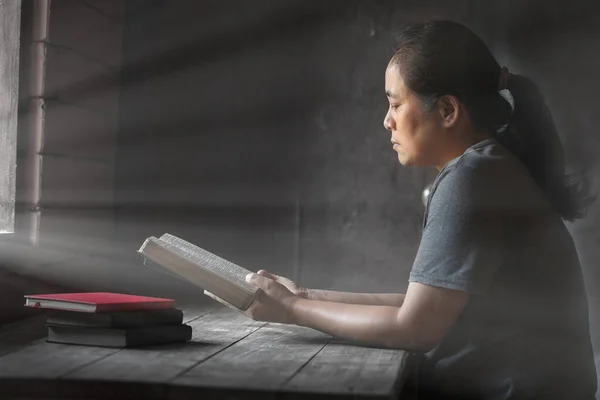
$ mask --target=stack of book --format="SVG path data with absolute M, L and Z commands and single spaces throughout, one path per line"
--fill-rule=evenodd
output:
M 26 295 L 26 306 L 47 309 L 48 341 L 58 343 L 113 347 L 133 347 L 186 341 L 191 339 L 192 333 L 191 327 L 183 323 L 183 312 L 175 307 L 175 300 L 114 293 L 95 292 L 93 293 L 73 293 Z M 143 257 L 145 265 L 159 267 L 159 270 L 213 294 L 238 309 L 244 311 L 254 302 L 259 289 L 245 280 L 250 271 L 232 262 L 169 233 L 165 233 L 159 237 L 153 236 L 146 238 L 137 252 Z
M 169 299 L 114 293 L 98 292 L 89 293 L 69 293 L 26 295 L 25 306 L 43 309 L 47 309 L 46 320 L 48 331 L 47 342 L 108 347 L 127 348 L 187 341 L 191 339 L 192 327 L 183 323 L 183 312 L 175 307 L 175 300 Z

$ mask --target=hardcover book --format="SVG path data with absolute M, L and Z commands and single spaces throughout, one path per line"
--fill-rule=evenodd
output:
M 94 313 L 120 311 L 152 310 L 174 308 L 175 306 L 175 301 L 170 299 L 106 292 L 88 292 L 86 293 L 71 293 L 39 294 L 25 295 L 25 306 L 37 308 L 65 310 Z
M 53 310 L 46 315 L 46 323 L 49 325 L 64 325 L 90 327 L 105 328 L 125 328 L 142 327 L 164 325 L 175 325 L 183 323 L 183 314 L 182 310 L 176 309 L 162 309 L 158 310 L 125 311 L 98 313 L 87 313 L 57 310 Z
M 192 327 L 186 324 L 170 325 L 122 329 L 109 329 L 85 327 L 57 325 L 48 325 L 48 334 L 47 341 L 53 343 L 71 344 L 93 346 L 123 348 L 135 347 L 182 342 L 190 340 L 192 336 Z
M 210 252 L 173 235 L 167 233 L 158 238 L 153 236 L 146 239 L 138 251 L 141 255 L 164 268 L 173 274 L 197 286 L 214 294 L 244 312 L 254 301 L 258 288 L 246 282 L 245 278 L 251 271 L 222 258 Z

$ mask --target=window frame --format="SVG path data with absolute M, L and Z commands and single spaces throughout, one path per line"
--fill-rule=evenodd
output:
M 17 156 L 17 131 L 19 88 L 19 62 L 20 40 L 21 0 L 5 0 L 0 2 L 0 234 L 14 233 L 15 229 L 16 166 Z

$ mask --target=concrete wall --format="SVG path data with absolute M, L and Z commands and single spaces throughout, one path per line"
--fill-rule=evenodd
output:
M 135 252 L 145 237 L 170 231 L 251 269 L 265 268 L 291 277 L 308 286 L 348 290 L 403 291 L 418 242 L 422 218 L 421 191 L 435 176 L 434 170 L 406 168 L 398 164 L 382 122 L 387 105 L 383 90 L 383 71 L 392 51 L 392 30 L 412 19 L 447 18 L 465 22 L 486 40 L 501 63 L 536 80 L 545 94 L 572 160 L 592 159 L 594 183 L 599 181 L 596 101 L 600 58 L 596 54 L 600 34 L 596 2 L 575 0 L 566 11 L 560 1 L 464 1 L 450 3 L 439 1 L 264 1 L 260 2 L 157 0 L 104 1 L 56 0 L 52 2 L 48 48 L 46 116 L 40 239 L 42 254 L 25 245 L 3 247 L 4 263 L 19 271 L 81 288 L 172 296 L 185 301 L 206 301 L 194 288 L 144 268 Z M 595 345 L 600 349 L 600 301 L 598 201 L 585 220 L 569 225 L 578 245 L 587 280 Z

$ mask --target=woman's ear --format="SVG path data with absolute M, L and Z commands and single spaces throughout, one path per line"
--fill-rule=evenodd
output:
M 443 95 L 439 100 L 437 105 L 439 113 L 442 119 L 444 126 L 448 128 L 454 126 L 458 121 L 460 114 L 460 103 L 455 96 L 447 95 Z

